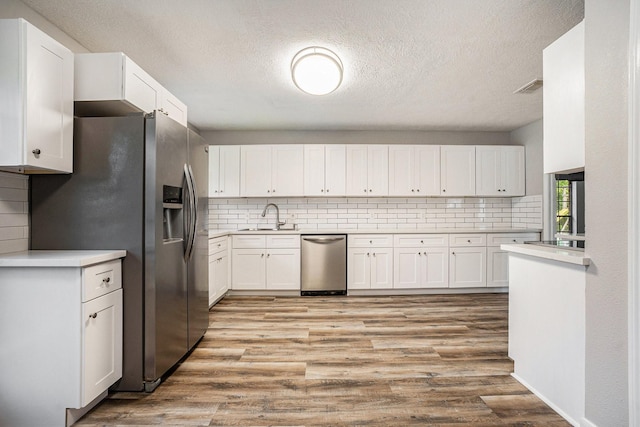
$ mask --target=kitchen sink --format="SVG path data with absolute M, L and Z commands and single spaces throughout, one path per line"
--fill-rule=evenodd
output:
M 257 228 L 253 227 L 255 228 L 248 228 L 238 229 L 238 231 L 282 231 L 275 228 Z

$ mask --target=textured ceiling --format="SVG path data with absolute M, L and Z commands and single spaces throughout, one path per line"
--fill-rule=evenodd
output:
M 22 0 L 92 52 L 123 51 L 189 106 L 189 121 L 202 130 L 225 129 L 370 129 L 479 130 L 510 131 L 542 117 L 542 90 L 526 96 L 511 93 L 533 79 L 542 77 L 542 49 L 583 19 L 584 2 L 580 0 L 174 0 Z M 333 93 L 317 98 L 300 92 L 290 80 L 290 60 L 297 51 L 313 44 L 333 49 L 341 58 L 345 67 L 343 85 Z

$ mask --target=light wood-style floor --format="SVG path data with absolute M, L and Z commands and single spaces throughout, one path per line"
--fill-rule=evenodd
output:
M 422 425 L 453 426 L 568 426 L 564 420 L 510 376 L 512 362 L 507 355 L 508 298 L 507 294 L 477 294 L 386 297 L 227 297 L 211 309 L 209 329 L 195 350 L 153 394 L 115 393 L 75 425 L 300 426 L 399 426 Z

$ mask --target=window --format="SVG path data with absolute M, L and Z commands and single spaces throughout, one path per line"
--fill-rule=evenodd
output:
M 572 185 L 571 181 L 564 179 L 556 180 L 555 196 L 556 214 L 556 220 L 555 233 L 571 233 L 573 229 L 572 196 Z

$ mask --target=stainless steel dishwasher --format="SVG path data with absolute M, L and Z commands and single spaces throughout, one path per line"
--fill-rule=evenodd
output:
M 301 235 L 301 295 L 305 296 L 312 295 L 345 295 L 347 288 L 347 235 Z

